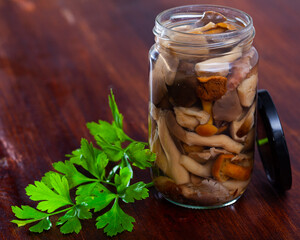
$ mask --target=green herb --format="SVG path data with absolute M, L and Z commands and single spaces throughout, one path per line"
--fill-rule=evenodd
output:
M 150 167 L 156 156 L 145 148 L 148 144 L 132 140 L 123 130 L 123 116 L 120 114 L 112 91 L 109 97 L 109 104 L 114 120 L 111 124 L 101 120 L 97 123 L 93 122 L 87 124 L 88 129 L 95 139 L 97 146 L 92 143 L 89 143 L 86 139 L 82 139 L 80 148 L 73 151 L 72 154 L 66 155 L 68 159 L 63 162 L 57 162 L 53 164 L 54 171 L 47 172 L 41 180 L 27 186 L 25 190 L 30 199 L 38 202 L 36 209 L 29 206 L 12 206 L 12 211 L 18 219 L 11 220 L 20 227 L 28 224 L 37 223 L 29 228 L 30 231 L 40 233 L 51 228 L 52 224 L 50 220 L 51 216 L 64 213 L 57 221 L 55 225 L 60 226 L 60 231 L 65 234 L 72 233 L 78 233 L 81 229 L 81 220 L 92 218 L 92 212 L 97 212 L 101 211 L 102 213 L 96 220 L 96 228 L 104 228 L 104 232 L 109 236 L 113 236 L 126 230 L 132 231 L 135 219 L 124 212 L 120 206 L 120 199 L 125 203 L 132 203 L 137 200 L 142 200 L 149 196 L 147 187 L 151 186 L 152 183 L 146 184 L 144 182 L 130 183 L 133 177 L 132 165 L 133 166 L 143 169 Z M 75 196 L 73 199 L 69 191 L 75 187 Z

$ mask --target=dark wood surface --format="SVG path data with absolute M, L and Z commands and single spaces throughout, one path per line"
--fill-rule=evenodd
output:
M 107 96 L 112 86 L 121 111 L 125 116 L 125 128 L 129 135 L 139 140 L 147 141 L 148 69 L 148 50 L 154 42 L 152 31 L 155 16 L 164 9 L 180 5 L 208 2 L 185 0 L 51 0 L 0 0 L 0 239 L 107 239 L 102 230 L 95 229 L 95 219 L 83 222 L 83 229 L 78 235 L 74 234 L 63 236 L 57 227 L 43 234 L 32 234 L 26 228 L 19 228 L 9 222 L 13 217 L 10 205 L 32 204 L 25 194 L 25 187 L 51 169 L 51 163 L 64 159 L 64 155 L 79 146 L 81 137 L 88 137 L 88 132 L 85 126 L 86 121 L 111 120 L 107 102 Z M 118 235 L 113 239 L 300 239 L 300 106 L 300 63 L 299 50 L 300 0 L 236 0 L 232 1 L 216 0 L 209 3 L 231 6 L 246 11 L 253 17 L 256 30 L 255 45 L 260 55 L 260 64 L 259 68 L 260 88 L 267 88 L 272 95 L 282 121 L 290 153 L 293 177 L 293 188 L 284 195 L 278 194 L 268 182 L 257 154 L 252 182 L 243 197 L 234 205 L 219 210 L 193 210 L 177 207 L 158 197 L 156 191 L 152 188 L 150 198 L 124 207 L 125 211 L 136 219 L 133 232 Z M 150 180 L 150 173 L 137 171 L 137 179 Z

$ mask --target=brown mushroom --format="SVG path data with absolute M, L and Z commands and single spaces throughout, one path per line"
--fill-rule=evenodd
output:
M 203 180 L 197 184 L 193 184 L 191 183 L 179 185 L 180 188 L 184 197 L 190 200 L 191 200 L 191 204 L 193 204 L 193 202 L 198 205 L 208 206 L 217 205 L 226 202 L 231 199 L 228 189 L 218 182 L 212 179 L 206 179 L 204 180 Z
M 207 25 L 210 22 L 217 24 L 215 23 L 225 22 L 227 20 L 225 16 L 220 13 L 213 11 L 206 11 L 200 19 L 194 23 L 193 27 L 199 27 Z
M 197 79 L 201 82 L 197 88 L 197 96 L 201 99 L 205 100 L 206 101 L 214 101 L 219 99 L 226 93 L 227 87 L 227 79 L 226 77 L 218 76 L 209 76 L 211 77 L 199 78 Z
M 180 187 L 171 179 L 168 177 L 164 176 L 160 176 L 153 179 L 154 184 L 158 191 L 165 195 L 167 197 L 169 197 L 173 199 L 174 200 L 180 200 L 182 195 L 182 191 Z
M 256 56 L 256 51 L 254 47 L 253 47 L 246 53 L 244 53 L 242 57 L 233 63 L 232 69 L 232 73 L 228 76 L 228 86 L 227 86 L 229 90 L 235 89 L 247 76 L 251 71 L 255 73 L 257 69 L 256 67 L 252 66 L 251 62 L 256 62 L 257 59 L 254 58 L 255 54 Z
M 218 131 L 218 127 L 217 129 L 214 125 L 210 124 L 206 124 L 202 125 L 199 125 L 195 130 L 195 132 L 201 136 L 207 137 L 215 135 Z
M 213 108 L 213 118 L 216 120 L 225 121 L 230 122 L 236 119 L 242 114 L 242 110 L 243 110 L 240 104 L 238 95 L 237 94 L 236 90 L 232 90 L 234 91 L 227 91 L 225 95 L 224 95 L 218 100 L 214 103 Z
M 174 83 L 172 86 L 168 87 L 170 97 L 173 99 L 173 103 L 177 106 L 188 107 L 190 107 L 197 101 L 196 88 L 198 84 L 198 79 L 194 76 L 187 76 L 181 73 L 177 73 Z
M 238 180 L 244 181 L 249 179 L 251 174 L 251 167 L 244 167 L 231 163 L 231 159 L 235 156 L 234 155 L 228 154 L 221 154 L 216 160 L 212 168 L 212 174 L 216 180 L 221 181 L 219 182 L 224 182 L 231 178 Z

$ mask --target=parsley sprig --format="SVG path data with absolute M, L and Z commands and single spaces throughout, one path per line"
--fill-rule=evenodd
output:
M 65 156 L 69 159 L 63 162 L 57 162 L 53 164 L 54 171 L 47 172 L 41 180 L 28 185 L 25 190 L 30 199 L 38 202 L 36 209 L 30 206 L 12 206 L 12 211 L 18 219 L 11 220 L 20 227 L 27 224 L 36 223 L 29 228 L 30 231 L 40 233 L 52 227 L 51 216 L 65 213 L 57 219 L 56 226 L 60 226 L 60 230 L 63 234 L 74 233 L 79 233 L 82 227 L 81 220 L 92 218 L 92 212 L 102 212 L 102 214 L 96 218 L 96 228 L 104 228 L 104 232 L 109 236 L 113 236 L 126 230 L 132 231 L 135 219 L 124 212 L 120 206 L 120 201 L 130 203 L 147 198 L 149 196 L 147 187 L 151 186 L 151 183 L 147 184 L 141 181 L 133 184 L 130 183 L 133 177 L 133 171 L 132 166 L 144 169 L 148 168 L 155 159 L 155 155 L 146 148 L 147 144 L 133 140 L 123 131 L 123 116 L 119 111 L 112 90 L 109 99 L 109 105 L 114 119 L 111 124 L 105 121 L 87 123 L 87 127 L 97 143 L 97 146 L 83 138 L 81 141 L 81 146 L 70 154 Z M 71 197 L 70 190 L 75 188 L 75 197 Z

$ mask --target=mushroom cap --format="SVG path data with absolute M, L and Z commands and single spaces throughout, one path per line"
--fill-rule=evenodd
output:
M 200 27 L 205 25 L 209 23 L 210 22 L 214 23 L 218 23 L 226 21 L 228 19 L 225 16 L 220 13 L 213 11 L 205 11 L 203 15 L 199 20 L 194 23 L 193 27 Z
M 224 175 L 223 170 L 226 163 L 226 160 L 229 159 L 229 160 L 235 156 L 231 154 L 221 154 L 216 160 L 212 168 L 212 174 L 216 180 L 221 181 L 219 182 L 224 182 L 228 180 L 229 178 L 228 176 Z

